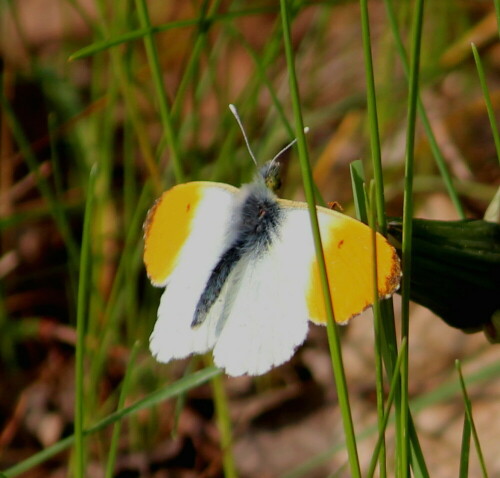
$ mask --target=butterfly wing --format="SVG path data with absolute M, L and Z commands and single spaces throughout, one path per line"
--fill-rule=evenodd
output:
M 304 291 L 306 277 L 298 272 L 304 270 L 303 255 L 292 254 L 289 242 L 282 236 L 274 239 L 272 244 L 266 252 L 258 255 L 246 255 L 229 278 L 224 325 L 216 342 L 213 353 L 215 364 L 225 369 L 227 374 L 235 376 L 246 374 L 253 375 L 260 375 L 272 368 L 290 359 L 295 350 L 306 338 L 308 327 L 308 314 Z
M 366 225 L 357 220 L 333 210 L 317 206 L 317 210 L 330 290 L 333 302 L 335 320 L 340 323 L 345 323 L 362 312 L 374 303 L 374 264 L 373 231 Z M 309 277 L 306 292 L 307 305 L 310 319 L 316 323 L 326 323 L 326 316 L 318 266 L 311 232 L 307 239 L 302 232 L 310 223 L 308 211 L 305 204 L 280 199 L 280 204 L 286 208 L 288 219 L 283 227 L 288 229 L 287 234 L 303 237 L 302 243 L 296 243 L 296 248 L 311 258 L 305 272 Z M 380 299 L 389 297 L 398 289 L 401 275 L 400 262 L 395 250 L 381 234 L 376 233 L 377 281 L 378 295 Z
M 161 362 L 167 362 L 175 358 L 182 358 L 194 353 L 202 353 L 213 347 L 220 328 L 217 323 L 221 316 L 219 302 L 214 304 L 212 312 L 199 327 L 192 328 L 191 324 L 197 303 L 204 289 L 211 272 L 227 245 L 228 237 L 228 223 L 231 217 L 238 190 L 225 184 L 209 182 L 192 182 L 178 185 L 165 192 L 150 211 L 144 227 L 145 233 L 144 261 L 148 275 L 154 285 L 166 288 L 162 296 L 157 321 L 150 339 L 150 348 L 154 356 Z
M 327 323 L 325 309 L 308 212 L 305 205 L 283 200 L 279 201 L 284 210 L 278 233 L 268 250 L 256 257 L 248 256 L 237 267 L 228 290 L 224 325 L 214 347 L 214 362 L 230 375 L 259 375 L 288 360 L 307 335 L 308 318 L 317 323 Z M 318 207 L 318 215 L 336 321 L 344 323 L 374 303 L 372 240 L 372 230 L 357 220 L 325 208 Z M 400 277 L 399 260 L 396 253 L 383 236 L 376 234 L 379 298 L 388 297 L 397 289 Z

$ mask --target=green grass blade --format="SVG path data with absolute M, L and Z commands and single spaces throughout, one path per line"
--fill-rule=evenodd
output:
M 120 395 L 118 401 L 117 411 L 124 408 L 125 401 L 130 390 L 131 378 L 135 363 L 136 358 L 139 351 L 139 343 L 137 340 L 133 346 L 130 355 L 129 361 L 125 375 L 122 381 Z M 114 427 L 111 440 L 109 447 L 108 457 L 106 465 L 105 478 L 113 478 L 115 464 L 116 460 L 121 429 L 121 423 L 119 420 Z
M 376 223 L 375 192 L 376 186 L 373 180 L 370 185 L 370 204 L 366 204 L 370 212 L 370 217 L 369 224 L 371 228 L 373 266 L 372 270 L 373 290 L 373 296 L 375 300 L 373 307 L 374 320 L 373 324 L 374 328 L 374 341 L 375 363 L 377 418 L 379 429 L 379 435 L 378 446 L 372 456 L 373 467 L 378 461 L 379 465 L 379 474 L 380 478 L 385 478 L 387 475 L 387 460 L 385 442 L 385 433 L 390 406 L 385 414 L 387 418 L 384 421 L 384 383 L 382 352 L 382 322 L 383 320 L 378 291 L 378 265 L 377 254 Z M 398 375 L 392 377 L 391 389 L 396 389 L 396 385 L 399 379 L 399 369 L 397 369 Z M 394 397 L 394 390 L 392 397 Z
M 402 314 L 401 337 L 409 341 L 409 309 L 411 262 L 412 236 L 414 154 L 414 150 L 417 104 L 419 81 L 420 54 L 423 18 L 424 0 L 417 0 L 414 8 L 411 39 L 411 56 L 409 81 L 408 108 L 405 165 L 404 201 L 403 206 L 402 271 L 403 275 L 401 288 L 402 296 Z M 401 377 L 401 420 L 398 429 L 398 440 L 401 445 L 400 450 L 401 454 L 399 464 L 399 470 L 400 476 L 409 476 L 410 471 L 409 440 L 408 428 L 409 414 L 408 391 L 408 373 L 409 359 L 407 350 L 403 357 Z
M 463 427 L 461 447 L 460 457 L 459 478 L 467 478 L 469 474 L 469 467 L 470 445 L 471 429 L 470 422 L 467 417 L 467 414 L 465 414 Z
M 405 337 L 401 343 L 400 352 L 396 361 L 394 372 L 391 382 L 388 396 L 386 401 L 385 408 L 381 422 L 379 424 L 379 432 L 377 442 L 373 452 L 368 471 L 367 472 L 366 477 L 371 477 L 374 475 L 376 466 L 379 456 L 380 450 L 384 443 L 384 435 L 389 419 L 394 398 L 398 388 L 401 368 L 402 359 L 406 351 L 407 343 Z
M 223 459 L 224 478 L 236 478 L 237 474 L 232 445 L 232 429 L 228 402 L 226 392 L 224 386 L 224 379 L 222 375 L 217 375 L 212 379 L 211 383 L 214 394 L 214 399 L 216 411 L 218 428 L 221 436 L 220 440 Z
M 467 391 L 461 368 L 461 364 L 459 360 L 455 360 L 455 364 L 459 377 L 460 385 L 462 392 L 465 408 L 466 416 L 471 428 L 472 435 L 481 468 L 483 478 L 488 478 L 488 473 L 485 464 L 485 462 L 480 443 L 478 434 L 475 425 L 472 413 L 472 407 Z
M 363 165 L 362 160 L 357 160 L 350 163 L 350 172 L 354 203 L 356 215 L 358 219 L 366 224 L 368 223 L 368 216 L 366 204 L 366 198 L 364 186 L 365 180 Z
M 466 216 L 445 160 L 432 129 L 429 119 L 419 94 L 418 96 L 417 103 L 419 115 L 428 139 L 430 147 L 434 157 L 449 196 L 458 214 L 461 218 L 465 218 Z M 395 42 L 402 64 L 406 76 L 409 76 L 409 62 L 397 24 L 396 16 L 393 7 L 392 0 L 384 0 L 391 28 Z
M 262 54 L 255 51 L 242 33 L 233 27 L 231 32 L 238 41 L 240 42 L 252 59 L 256 69 L 256 79 L 267 88 L 271 98 L 273 107 L 275 108 L 281 122 L 284 126 L 289 137 L 294 137 L 294 133 L 293 128 L 289 122 L 282 104 L 279 99 L 277 91 L 268 75 L 267 70 L 279 53 L 280 43 L 277 38 L 278 34 L 281 39 L 282 32 L 277 28 L 276 29 L 267 45 L 266 51 Z
M 152 28 L 147 5 L 145 0 L 136 0 L 136 5 L 141 26 L 146 29 L 146 34 L 144 37 L 144 43 L 158 100 L 161 123 L 169 146 L 174 173 L 177 182 L 182 182 L 184 178 L 180 156 L 180 151 L 177 138 L 171 118 L 170 109 L 163 79 L 158 53 L 152 32 Z
M 147 35 L 159 33 L 174 29 L 190 27 L 198 25 L 200 21 L 199 17 L 194 19 L 180 20 L 157 26 L 153 26 L 150 28 L 142 28 L 130 31 L 124 34 L 115 36 L 112 38 L 96 42 L 78 50 L 69 56 L 69 60 L 73 61 L 95 55 L 114 47 L 141 39 Z M 206 22 L 211 23 L 230 21 L 236 18 L 276 12 L 277 6 L 263 6 L 260 7 L 245 9 L 206 17 Z
M 164 190 L 161 182 L 159 169 L 153 153 L 148 132 L 144 120 L 140 114 L 135 87 L 135 81 L 131 76 L 126 54 L 122 55 L 120 51 L 113 49 L 110 52 L 110 72 L 115 76 L 118 88 L 125 104 L 127 117 L 131 124 L 143 159 L 149 171 L 150 177 L 154 184 L 155 190 L 158 195 Z M 110 35 L 111 28 L 107 25 L 107 20 L 105 16 L 105 8 L 103 0 L 99 0 L 96 4 L 99 6 L 100 16 L 99 22 L 101 35 L 106 37 Z
M 380 139 L 375 86 L 371 46 L 369 19 L 367 0 L 360 0 L 361 12 L 361 19 L 363 46 L 365 69 L 365 73 L 367 92 L 367 102 L 370 133 L 371 155 L 373 172 L 375 181 L 376 205 L 378 224 L 382 233 L 385 234 L 386 230 L 385 204 L 384 193 Z
M 448 402 L 456 397 L 461 388 L 457 380 L 451 380 L 439 386 L 438 388 L 427 393 L 423 396 L 416 397 L 411 400 L 411 410 L 416 414 L 436 404 Z M 292 470 L 282 476 L 282 478 L 294 478 L 310 476 L 316 468 L 324 464 L 336 454 L 345 450 L 345 444 L 342 443 L 334 445 Z M 468 386 L 486 384 L 497 379 L 500 373 L 500 362 L 496 361 L 487 365 L 472 373 L 465 378 L 465 382 Z M 376 424 L 363 430 L 357 434 L 357 441 L 359 442 L 378 433 L 378 425 Z M 412 457 L 414 460 L 420 460 L 419 453 L 421 456 L 421 470 L 418 470 L 418 476 L 428 477 L 429 473 L 425 465 L 425 460 L 416 446 Z M 410 419 L 410 433 L 412 433 L 413 421 Z M 396 362 L 395 360 L 393 374 L 396 373 Z M 394 419 L 390 418 L 388 423 L 393 423 Z M 398 392 L 399 387 L 396 387 L 396 397 Z
M 90 428 L 84 430 L 84 436 L 88 436 L 99 431 L 116 422 L 122 419 L 161 402 L 178 396 L 207 382 L 217 375 L 223 372 L 215 367 L 209 367 L 185 377 L 153 393 L 130 406 L 117 411 L 109 415 Z M 72 445 L 75 441 L 75 435 L 72 435 L 33 455 L 22 462 L 4 471 L 5 478 L 12 478 L 19 475 L 44 462 Z
M 291 38 L 291 27 L 289 6 L 287 0 L 281 0 L 281 13 L 283 29 L 283 36 L 289 77 L 290 91 L 293 109 L 298 146 L 300 163 L 311 223 L 316 253 L 320 274 L 327 315 L 327 331 L 333 370 L 343 422 L 349 458 L 351 477 L 361 477 L 357 448 L 348 395 L 346 380 L 340 347 L 340 341 L 336 323 L 333 314 L 332 300 L 330 293 L 318 222 L 311 167 L 308 158 L 308 154 L 301 111 L 300 98 Z
M 180 113 L 181 109 L 184 104 L 186 93 L 189 83 L 193 81 L 196 72 L 199 67 L 200 57 L 203 50 L 206 46 L 206 38 L 212 25 L 212 22 L 207 21 L 207 17 L 212 17 L 218 9 L 220 4 L 220 0 L 217 0 L 211 5 L 210 10 L 206 13 L 206 7 L 207 3 L 205 0 L 201 8 L 202 13 L 201 13 L 197 24 L 198 28 L 196 32 L 196 36 L 194 40 L 194 44 L 192 48 L 182 77 L 179 83 L 173 103 L 172 108 L 172 116 L 177 117 Z
M 187 394 L 183 393 L 176 397 L 173 415 L 173 422 L 171 434 L 172 438 L 176 438 L 178 435 L 178 429 L 180 417 L 183 410 L 186 404 Z M 188 362 L 183 374 L 187 376 L 193 373 L 193 369 L 195 371 L 203 357 L 193 356 Z
M 130 257 L 139 252 L 142 256 L 142 252 L 138 246 L 137 231 L 141 231 L 141 225 L 144 221 L 146 209 L 150 199 L 151 189 L 147 184 L 142 190 L 141 194 L 137 201 L 136 208 L 125 237 L 125 241 L 123 247 L 123 252 L 117 265 L 112 287 L 108 297 L 104 308 L 103 317 L 104 328 L 102 330 L 102 337 L 104 341 L 119 327 L 117 305 L 119 301 L 119 295 L 123 290 L 126 285 L 128 277 L 127 275 Z
M 4 113 L 13 135 L 19 147 L 20 151 L 36 181 L 38 189 L 48 204 L 51 213 L 65 243 L 73 269 L 77 271 L 78 263 L 79 251 L 73 236 L 62 205 L 54 194 L 47 180 L 40 171 L 40 166 L 31 148 L 27 137 L 17 119 L 8 100 L 4 95 L 2 90 L 0 93 L 0 105 Z M 0 78 L 0 86 L 3 82 L 3 78 Z
M 476 65 L 481 86 L 487 110 L 487 112 L 496 149 L 497 159 L 500 164 L 500 138 L 497 127 L 495 114 L 486 81 L 484 69 L 477 48 L 473 42 L 471 46 Z
M 493 0 L 493 1 L 495 8 L 496 15 L 497 21 L 497 27 L 500 37 L 500 0 Z
M 424 478 L 430 478 L 429 471 L 428 471 L 424 455 L 418 439 L 415 425 L 411 414 L 409 411 L 408 417 L 408 421 L 409 441 L 411 445 L 411 455 L 413 472 L 415 477 Z
M 84 403 L 85 399 L 84 378 L 85 334 L 87 322 L 88 302 L 88 296 L 90 288 L 91 252 L 91 233 L 94 201 L 95 195 L 95 186 L 97 175 L 97 168 L 95 165 L 91 170 L 86 193 L 87 200 L 85 210 L 81 251 L 78 287 L 77 306 L 77 319 L 76 327 L 77 335 L 75 369 L 75 456 L 76 476 L 80 478 L 84 478 L 86 469 L 84 434 Z
M 376 201 L 376 209 L 380 230 L 384 235 L 387 227 L 386 220 L 381 151 L 375 86 L 371 46 L 368 5 L 366 0 L 361 0 L 361 20 L 365 69 L 365 74 L 367 89 L 367 100 L 370 134 L 372 167 L 375 181 Z M 392 301 L 377 306 L 378 311 L 374 308 L 376 323 L 378 320 L 378 332 L 380 344 L 379 352 L 383 355 L 390 378 L 392 379 L 394 363 L 397 356 L 397 341 L 395 331 L 394 313 L 392 311 Z M 401 430 L 401 406 L 400 393 L 396 392 L 396 408 L 398 412 L 397 428 Z M 398 450 L 401 450 L 402 441 L 398 439 L 397 444 Z M 377 318 L 377 314 L 382 314 L 383 321 L 381 317 Z

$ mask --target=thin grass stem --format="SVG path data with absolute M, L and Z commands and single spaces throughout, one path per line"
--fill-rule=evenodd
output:
M 231 420 L 229 410 L 229 406 L 226 393 L 224 386 L 224 379 L 222 375 L 217 375 L 212 379 L 211 383 L 214 394 L 214 399 L 218 426 L 221 438 L 220 438 L 223 461 L 224 478 L 236 478 L 237 474 L 235 461 L 233 453 L 232 441 L 232 431 Z
M 372 250 L 373 264 L 372 273 L 374 302 L 373 307 L 374 323 L 374 341 L 375 363 L 376 390 L 377 406 L 377 417 L 379 428 L 379 448 L 373 453 L 372 460 L 379 461 L 379 474 L 380 478 L 385 478 L 387 475 L 387 470 L 385 440 L 385 428 L 387 424 L 387 420 L 384 421 L 384 382 L 382 356 L 382 337 L 381 332 L 383 319 L 378 290 L 378 273 L 376 223 L 376 210 L 374 206 L 375 202 L 376 185 L 372 182 L 370 185 L 370 204 L 367 204 L 367 209 L 370 211 L 369 224 L 372 230 Z M 393 375 L 391 387 L 395 387 L 397 381 Z
M 403 275 L 402 286 L 401 337 L 409 342 L 409 311 L 412 239 L 414 154 L 415 133 L 419 78 L 420 53 L 422 30 L 424 0 L 417 0 L 414 8 L 411 39 L 411 55 L 409 83 L 407 127 L 405 162 L 405 174 L 403 216 L 402 251 L 402 271 Z M 399 473 L 401 477 L 409 476 L 410 472 L 409 435 L 408 431 L 409 423 L 408 382 L 409 382 L 408 371 L 409 364 L 408 348 L 403 356 L 401 376 L 401 419 L 397 434 L 401 445 L 400 450 Z
M 130 31 L 122 35 L 118 35 L 112 38 L 97 42 L 80 49 L 70 55 L 69 60 L 72 61 L 89 57 L 106 50 L 123 44 L 142 39 L 146 35 L 159 33 L 174 29 L 190 27 L 196 26 L 200 21 L 199 17 L 194 19 L 180 20 L 157 26 L 153 26 L 150 28 L 142 28 Z M 267 14 L 277 12 L 278 8 L 275 6 L 264 6 L 223 13 L 207 17 L 206 21 L 212 23 L 231 21 L 236 18 L 255 15 Z
M 496 14 L 497 22 L 497 27 L 500 37 L 500 0 L 493 0 L 494 5 Z
M 464 414 L 464 421 L 463 426 L 461 446 L 460 453 L 459 478 L 467 478 L 469 475 L 469 465 L 470 447 L 471 429 L 470 422 L 468 419 L 467 414 Z
M 172 113 L 173 117 L 177 117 L 180 113 L 183 104 L 185 99 L 187 89 L 189 85 L 193 80 L 195 73 L 199 66 L 201 53 L 206 46 L 206 38 L 213 23 L 208 21 L 207 18 L 212 18 L 220 6 L 221 0 L 216 0 L 211 6 L 207 13 L 206 8 L 207 2 L 203 2 L 201 9 L 201 13 L 198 20 L 195 40 L 192 48 L 182 77 L 176 92 L 172 107 Z
M 84 378 L 85 335 L 90 285 L 91 257 L 91 231 L 93 212 L 95 190 L 95 186 L 97 178 L 97 166 L 91 168 L 87 190 L 87 199 L 85 209 L 79 273 L 77 304 L 77 313 L 76 330 L 77 334 L 75 368 L 75 417 L 74 421 L 75 431 L 75 464 L 76 468 L 75 473 L 78 478 L 83 478 L 85 474 L 86 463 L 85 456 L 84 429 L 84 403 L 85 399 Z
M 136 5 L 139 18 L 141 25 L 147 32 L 143 37 L 152 77 L 158 99 L 160 118 L 163 129 L 170 151 L 174 174 L 177 182 L 182 182 L 184 178 L 184 174 L 182 168 L 180 150 L 171 117 L 169 104 L 162 75 L 158 51 L 155 43 L 147 5 L 145 0 L 136 0 Z
M 359 461 L 345 375 L 340 347 L 340 341 L 336 323 L 334 318 L 332 300 L 329 288 L 325 262 L 319 229 L 312 175 L 308 154 L 301 111 L 300 98 L 291 38 L 291 26 L 289 5 L 287 0 L 281 0 L 281 13 L 283 29 L 283 37 L 289 77 L 291 99 L 293 108 L 300 163 L 309 212 L 317 259 L 321 280 L 327 318 L 327 331 L 333 370 L 342 417 L 349 459 L 351 477 L 361 477 Z
M 139 351 L 139 343 L 137 340 L 133 346 L 131 351 L 129 360 L 125 375 L 122 381 L 121 388 L 117 406 L 117 410 L 124 409 L 125 401 L 130 391 L 131 379 L 137 355 Z M 121 421 L 117 421 L 114 427 L 109 447 L 108 458 L 106 463 L 105 478 L 113 478 L 121 430 Z
M 484 70 L 478 50 L 474 43 L 471 43 L 471 46 L 476 65 L 481 86 L 486 106 L 488 116 L 492 133 L 494 140 L 497 158 L 500 164 L 500 137 L 497 126 L 496 122 L 496 118 L 488 88 L 487 84 Z
M 109 415 L 91 427 L 83 431 L 84 437 L 91 435 L 124 418 L 132 415 L 144 409 L 149 408 L 161 402 L 178 396 L 209 381 L 215 376 L 222 373 L 221 369 L 214 367 L 208 367 L 200 371 L 194 373 L 179 380 L 174 383 L 162 388 L 129 406 L 119 410 Z M 70 447 L 75 441 L 77 435 L 74 434 L 35 454 L 18 464 L 2 472 L 5 478 L 12 478 L 17 476 L 46 461 L 55 455 Z
M 430 147 L 448 194 L 459 216 L 462 218 L 466 217 L 464 210 L 455 187 L 446 162 L 438 144 L 430 123 L 429 119 L 422 101 L 419 94 L 417 100 L 418 113 L 428 139 Z M 407 54 L 403 45 L 396 18 L 394 11 L 392 0 L 384 0 L 385 5 L 396 46 L 399 55 L 402 63 L 403 69 L 407 77 L 410 75 L 410 68 Z
M 385 234 L 387 229 L 385 213 L 385 204 L 380 139 L 376 95 L 372 56 L 368 7 L 367 0 L 360 0 L 361 12 L 361 21 L 366 83 L 367 91 L 367 97 L 368 119 L 370 131 L 371 156 L 373 173 L 375 181 L 376 206 L 378 225 L 382 234 Z
M 35 178 L 38 189 L 48 204 L 51 213 L 65 243 L 73 269 L 77 271 L 79 260 L 79 250 L 74 239 L 62 205 L 53 193 L 47 180 L 41 172 L 40 167 L 27 138 L 13 111 L 11 106 L 3 91 L 0 91 L 0 105 L 14 137 L 25 160 L 31 172 Z M 3 84 L 3 78 L 0 78 L 0 84 Z
M 110 53 L 111 63 L 111 71 L 116 78 L 120 92 L 126 107 L 127 118 L 129 119 L 134 131 L 137 142 L 144 161 L 148 170 L 156 192 L 159 196 L 163 189 L 160 172 L 153 153 L 146 127 L 139 113 L 139 109 L 137 103 L 136 92 L 133 86 L 127 66 L 125 65 L 123 57 L 118 50 L 111 49 Z M 108 37 L 110 33 L 104 13 L 105 8 L 101 0 L 96 3 L 100 6 L 100 18 L 98 24 L 100 27 L 101 36 Z
M 465 383 L 462 372 L 460 360 L 459 362 L 458 358 L 455 362 L 456 369 L 459 377 L 459 380 L 464 402 L 466 416 L 469 423 L 476 451 L 479 461 L 483 478 L 488 478 L 488 474 L 485 463 L 484 457 L 481 446 L 479 438 L 473 417 L 472 411 L 472 407 L 467 391 Z
M 363 165 L 361 160 L 357 160 L 350 163 L 350 173 L 356 217 L 361 221 L 366 224 L 368 223 L 367 202 L 364 187 L 365 182 Z
M 428 408 L 440 403 L 446 403 L 455 398 L 461 387 L 457 380 L 450 380 L 422 396 L 416 397 L 411 400 L 411 408 L 415 415 Z M 284 474 L 281 478 L 296 478 L 310 476 L 315 469 L 329 461 L 334 454 L 345 451 L 345 444 L 340 444 L 336 443 L 294 469 Z M 467 376 L 464 380 L 468 386 L 474 385 L 486 384 L 496 380 L 500 373 L 500 362 L 494 360 L 494 362 L 481 368 Z M 378 423 L 358 433 L 356 437 L 358 443 L 378 433 Z M 428 477 L 429 473 L 425 466 L 422 466 L 418 476 Z M 392 383 L 392 377 L 396 373 L 397 367 L 396 368 L 397 359 L 402 354 L 398 354 L 393 365 L 392 375 L 389 379 Z M 419 452 L 417 448 L 413 456 L 414 460 L 419 458 Z M 388 424 L 394 423 L 396 417 L 390 417 Z M 412 429 L 413 421 L 410 421 L 410 433 Z M 396 387 L 396 394 L 398 393 L 399 387 Z
M 379 430 L 377 442 L 372 456 L 366 477 L 370 478 L 374 475 L 377 462 L 379 459 L 379 455 L 381 450 L 384 445 L 385 430 L 386 430 L 390 415 L 391 410 L 395 395 L 399 386 L 399 382 L 401 369 L 402 359 L 406 353 L 407 343 L 405 337 L 401 343 L 400 351 L 395 364 L 394 373 L 391 382 L 388 396 L 385 405 L 382 418 L 379 424 Z

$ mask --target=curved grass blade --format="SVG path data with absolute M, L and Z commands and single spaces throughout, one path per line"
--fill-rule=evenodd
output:
M 91 427 L 82 432 L 85 437 L 97 432 L 114 423 L 139 411 L 150 407 L 165 400 L 176 397 L 207 382 L 217 375 L 221 374 L 222 370 L 215 367 L 209 367 L 183 378 L 174 383 L 163 388 L 138 401 L 132 405 L 117 411 L 111 414 Z M 70 447 L 75 441 L 75 434 L 64 439 L 32 456 L 20 463 L 8 469 L 3 471 L 4 478 L 12 478 L 17 476 L 46 461 L 55 455 Z
M 141 28 L 107 40 L 94 43 L 78 50 L 71 55 L 68 60 L 72 61 L 85 58 L 122 44 L 138 40 L 149 34 L 154 34 L 164 32 L 172 29 L 190 27 L 198 25 L 201 18 L 193 18 L 195 19 L 181 20 L 172 22 L 162 25 L 149 28 Z M 277 11 L 276 7 L 272 6 L 253 8 L 209 16 L 204 20 L 210 23 L 233 20 L 234 18 L 243 17 L 250 15 L 260 15 Z

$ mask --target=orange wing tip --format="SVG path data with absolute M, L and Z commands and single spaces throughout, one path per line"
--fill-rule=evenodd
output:
M 329 279 L 334 311 L 335 322 L 341 325 L 345 325 L 351 320 L 373 306 L 376 300 L 373 293 L 373 281 L 367 281 L 365 285 L 361 284 L 362 290 L 350 281 L 349 271 L 342 267 L 346 263 L 340 263 L 341 269 L 336 270 L 331 259 L 327 264 Z M 381 244 L 381 253 L 378 259 L 378 300 L 389 299 L 399 288 L 402 275 L 400 261 L 396 251 L 385 239 Z M 317 264 L 313 261 L 313 268 L 311 285 L 307 299 L 310 316 L 310 320 L 317 324 L 325 324 L 327 319 L 325 314 L 323 297 L 320 292 L 321 286 Z M 353 241 L 348 242 L 324 241 L 324 247 L 326 246 L 327 257 L 333 258 L 337 252 L 338 244 L 353 244 Z M 367 261 L 365 270 L 366 274 L 372 274 L 372 270 Z M 328 255 L 329 244 L 334 246 Z M 351 254 L 357 251 L 352 249 Z
M 182 252 L 185 248 L 189 238 L 200 238 L 203 243 L 203 230 L 208 224 L 203 218 L 213 210 L 219 225 L 225 220 L 228 208 L 232 201 L 235 188 L 219 183 L 211 183 L 199 181 L 177 184 L 163 193 L 150 209 L 143 226 L 144 236 L 144 250 L 143 257 L 148 277 L 153 285 L 161 287 L 166 285 L 171 275 L 176 269 L 182 259 Z M 214 218 L 209 218 L 211 223 Z
M 371 303 L 367 303 L 362 310 L 358 311 L 359 312 L 354 313 L 346 319 L 339 321 L 335 316 L 335 323 L 341 326 L 346 326 L 351 320 L 360 315 L 370 308 L 375 304 Z M 326 321 L 323 321 L 319 322 L 313 321 L 315 324 L 320 325 L 326 325 Z M 391 297 L 392 295 L 393 294 L 389 294 L 387 298 Z M 332 298 L 334 302 L 335 299 Z
M 144 248 L 143 257 L 148 277 L 154 286 L 164 286 L 168 278 L 176 266 L 179 254 L 189 234 L 196 207 L 202 197 L 198 187 L 192 183 L 177 185 L 166 191 L 159 197 L 148 212 L 143 226 L 144 240 Z
M 379 297 L 379 300 L 385 300 L 390 299 L 393 295 L 399 288 L 402 275 L 399 258 L 396 252 L 394 250 L 393 262 L 393 266 L 389 275 L 387 276 L 385 286 L 383 289 L 379 289 L 378 293 Z M 355 313 L 346 319 L 342 321 L 338 321 L 335 319 L 336 323 L 343 326 L 347 325 L 352 319 L 360 315 L 373 306 L 375 302 L 370 302 L 365 305 L 363 309 Z
M 379 297 L 384 299 L 388 299 L 399 289 L 402 276 L 401 263 L 398 255 L 395 249 L 393 247 L 392 267 L 386 279 L 385 286 L 382 290 L 379 290 Z
M 156 199 L 156 200 L 149 210 L 148 210 L 146 218 L 143 224 L 143 239 L 146 241 L 145 246 L 144 252 L 146 251 L 147 245 L 147 241 L 153 221 L 153 218 L 155 214 L 157 209 L 162 201 L 163 197 L 163 195 Z
M 154 217 L 164 198 L 165 192 L 159 198 L 158 197 L 152 206 L 148 211 L 146 218 L 143 224 L 143 235 L 144 245 L 143 258 L 146 268 L 147 277 L 151 282 L 153 286 L 159 286 L 163 285 L 161 281 L 157 279 L 151 271 L 151 266 L 149 254 L 148 241 L 154 221 Z

